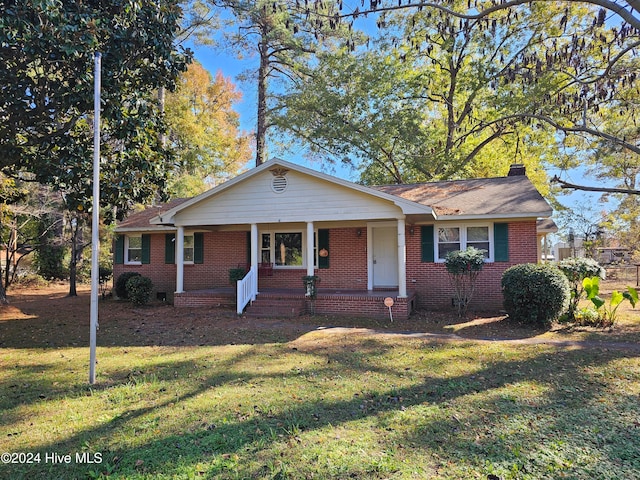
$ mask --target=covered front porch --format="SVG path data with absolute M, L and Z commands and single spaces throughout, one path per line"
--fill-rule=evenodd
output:
M 378 290 L 318 289 L 316 297 L 312 300 L 306 296 L 304 288 L 275 288 L 261 289 L 255 300 L 247 305 L 244 313 L 254 312 L 258 316 L 294 316 L 302 314 L 334 315 L 379 318 L 389 318 L 389 307 L 385 304 L 385 300 L 392 299 L 391 313 L 394 319 L 407 319 L 417 305 L 417 294 L 410 290 L 405 297 L 400 295 L 398 289 Z M 231 287 L 214 288 L 189 291 L 174 294 L 174 307 L 209 307 L 226 308 L 232 310 L 236 309 L 236 290 Z M 286 313 L 279 306 L 290 306 Z M 297 308 L 302 304 L 302 311 Z

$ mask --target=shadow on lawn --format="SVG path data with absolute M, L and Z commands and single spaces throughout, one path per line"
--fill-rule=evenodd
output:
M 594 351 L 537 347 L 535 351 L 523 352 L 522 357 L 492 361 L 472 373 L 442 378 L 432 369 L 447 350 L 455 357 L 464 358 L 464 344 L 420 342 L 419 347 L 424 348 L 424 363 L 404 364 L 401 359 L 392 364 L 380 361 L 394 349 L 393 342 L 372 338 L 352 339 L 340 344 L 319 341 L 280 347 L 276 354 L 284 357 L 315 358 L 314 366 L 281 373 L 231 372 L 234 366 L 264 363 L 264 346 L 251 347 L 215 366 L 215 374 L 204 377 L 200 385 L 188 392 L 156 402 L 154 406 L 128 411 L 100 426 L 68 438 L 64 445 L 47 445 L 42 451 L 73 451 L 86 443 L 103 444 L 131 422 L 154 410 L 187 408 L 193 398 L 211 393 L 211 402 L 215 402 L 215 387 L 239 381 L 258 384 L 261 379 L 307 376 L 317 378 L 348 377 L 361 384 L 361 392 L 351 398 L 333 401 L 316 397 L 293 403 L 280 411 L 263 408 L 260 404 L 240 406 L 222 422 L 192 425 L 182 433 L 158 438 L 136 447 L 116 449 L 105 454 L 114 478 L 125 478 L 135 473 L 170 476 L 189 466 L 200 465 L 202 477 L 271 478 L 274 462 L 282 461 L 277 445 L 288 451 L 284 461 L 295 462 L 298 474 L 313 475 L 321 465 L 304 465 L 305 459 L 298 452 L 302 434 L 366 419 L 378 419 L 380 437 L 376 439 L 383 451 L 394 452 L 399 446 L 433 458 L 436 471 L 440 461 L 464 462 L 487 475 L 492 468 L 530 473 L 534 479 L 543 473 L 555 478 L 566 475 L 576 478 L 616 478 L 620 472 L 640 470 L 640 458 L 635 447 L 640 446 L 640 429 L 627 422 L 636 415 L 637 399 L 628 394 L 615 398 L 616 411 L 603 416 L 601 400 L 605 396 L 607 384 L 604 379 L 588 373 L 614 360 L 633 357 L 629 352 L 600 350 Z M 398 378 L 411 374 L 415 383 L 402 387 L 389 386 L 386 390 L 372 394 L 365 379 L 371 371 Z M 528 382 L 545 387 L 545 396 L 532 401 L 509 394 L 504 388 Z M 361 458 L 357 466 L 340 477 L 378 478 L 372 458 Z M 170 362 L 154 368 L 159 379 L 170 381 L 175 371 L 198 366 Z M 409 409 L 420 409 L 421 413 L 412 415 L 413 424 L 407 425 L 400 419 L 387 418 L 389 413 L 401 416 Z M 471 415 L 460 407 L 453 416 L 450 410 L 457 402 L 478 402 Z M 589 436 L 589 418 L 598 418 L 597 429 Z M 579 464 L 582 454 L 586 458 L 596 458 L 592 465 Z M 489 398 L 478 398 L 482 393 L 491 393 Z M 126 373 L 122 371 L 113 374 L 117 379 Z M 380 472 L 380 477 L 388 476 L 389 472 Z M 261 461 L 252 463 L 257 456 Z

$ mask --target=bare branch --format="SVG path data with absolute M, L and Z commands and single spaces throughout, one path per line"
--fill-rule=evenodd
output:
M 562 189 L 572 189 L 577 190 L 598 192 L 609 193 L 620 193 L 625 194 L 640 195 L 640 190 L 629 189 L 619 188 L 597 187 L 591 187 L 574 184 L 564 181 L 560 179 L 556 176 L 554 176 L 551 181 L 553 183 L 558 183 Z

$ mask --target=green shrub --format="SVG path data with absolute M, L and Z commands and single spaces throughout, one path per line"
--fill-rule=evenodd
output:
M 132 277 L 127 281 L 126 286 L 128 297 L 134 305 L 139 306 L 147 304 L 151 296 L 153 289 L 153 284 L 150 278 L 138 275 Z
M 126 285 L 129 279 L 136 276 L 140 276 L 140 273 L 136 272 L 125 272 L 120 275 L 116 281 L 115 286 L 115 292 L 117 297 L 123 299 L 129 299 Z
M 445 260 L 445 266 L 449 276 L 450 281 L 454 289 L 454 294 L 459 316 L 466 313 L 468 306 L 472 299 L 474 294 L 478 275 L 484 267 L 484 251 L 473 247 L 469 247 L 463 251 L 452 251 L 447 254 Z
M 578 320 L 577 316 L 579 303 L 584 293 L 583 282 L 584 278 L 596 277 L 605 278 L 606 271 L 593 259 L 581 257 L 572 257 L 561 261 L 557 266 L 565 275 L 569 281 L 571 288 L 571 297 L 566 316 L 568 321 L 574 321 Z
M 520 264 L 507 269 L 502 276 L 502 285 L 505 309 L 510 317 L 518 321 L 547 327 L 566 310 L 570 297 L 570 285 L 565 275 L 555 266 L 548 264 Z

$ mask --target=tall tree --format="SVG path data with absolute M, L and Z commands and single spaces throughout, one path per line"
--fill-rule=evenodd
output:
M 180 77 L 176 91 L 167 95 L 165 106 L 166 118 L 170 129 L 169 140 L 176 153 L 178 166 L 169 186 L 170 194 L 180 196 L 190 196 L 200 193 L 223 180 L 236 175 L 246 164 L 252 155 L 251 136 L 239 131 L 239 114 L 233 110 L 234 103 L 240 100 L 241 94 L 230 80 L 218 73 L 215 78 L 198 63 L 194 61 Z
M 613 142 L 635 154 L 640 154 L 640 144 L 607 132 L 606 124 L 599 123 L 597 114 L 603 102 L 610 102 L 615 99 L 619 86 L 626 84 L 635 84 L 638 66 L 637 49 L 640 45 L 640 4 L 635 0 L 624 1 L 596 0 L 551 2 L 547 0 L 510 0 L 498 2 L 490 0 L 473 0 L 469 2 L 431 1 L 421 1 L 393 2 L 385 0 L 371 0 L 352 10 L 341 10 L 340 20 L 351 22 L 363 15 L 383 16 L 390 12 L 402 11 L 417 12 L 421 11 L 440 12 L 447 16 L 453 23 L 483 20 L 493 25 L 499 24 L 496 14 L 505 14 L 508 21 L 518 19 L 523 10 L 538 5 L 544 15 L 547 8 L 563 7 L 566 13 L 558 19 L 558 26 L 571 37 L 571 42 L 558 42 L 551 37 L 547 46 L 518 64 L 511 73 L 514 77 L 521 74 L 534 81 L 544 69 L 557 70 L 565 75 L 564 82 L 560 83 L 553 95 L 540 97 L 539 107 L 527 113 L 520 113 L 518 117 L 546 123 L 568 137 L 585 137 Z M 593 20 L 572 31 L 566 29 L 572 18 L 572 9 L 577 6 L 588 8 L 593 12 Z M 550 115 L 547 107 L 560 104 L 566 105 L 562 116 Z M 563 187 L 581 188 L 564 182 Z
M 504 15 L 489 23 L 483 20 L 454 22 L 445 14 L 429 11 L 383 19 L 378 22 L 383 31 L 374 51 L 365 51 L 355 54 L 326 55 L 320 58 L 316 72 L 289 93 L 288 110 L 279 117 L 278 126 L 301 137 L 312 146 L 314 153 L 330 158 L 357 161 L 361 172 L 361 181 L 368 183 L 406 182 L 504 174 L 511 162 L 526 163 L 533 178 L 544 191 L 548 190 L 541 164 L 562 155 L 557 148 L 553 129 L 535 128 L 525 115 L 531 107 L 531 97 L 520 92 L 533 90 L 548 91 L 553 88 L 552 79 L 543 79 L 533 87 L 521 79 L 513 81 L 511 72 L 528 55 L 541 46 L 546 35 L 563 36 L 556 26 L 564 11 L 560 9 L 547 9 L 544 16 L 533 7 L 516 21 Z
M 34 180 L 64 191 L 72 208 L 87 209 L 91 198 L 93 87 L 93 54 L 98 51 L 103 53 L 102 100 L 102 157 L 109 160 L 102 167 L 102 201 L 112 207 L 111 216 L 122 217 L 132 203 L 147 200 L 163 190 L 172 155 L 162 144 L 160 136 L 165 129 L 154 92 L 161 87 L 173 88 L 178 74 L 186 68 L 190 53 L 177 51 L 172 44 L 179 25 L 180 9 L 174 1 L 133 0 L 123 3 L 117 0 L 98 2 L 61 2 L 50 0 L 2 1 L 0 5 L 2 12 L 0 34 L 0 125 L 0 169 L 8 176 L 24 176 L 27 171 Z
M 337 14 L 337 5 L 332 2 L 302 2 L 298 0 L 211 0 L 189 2 L 190 24 L 209 25 L 207 19 L 229 18 L 222 26 L 224 39 L 222 43 L 243 58 L 252 56 L 257 58 L 257 67 L 243 76 L 257 84 L 257 100 L 255 141 L 256 165 L 263 163 L 266 159 L 267 133 L 272 126 L 272 114 L 283 108 L 277 93 L 289 82 L 304 77 L 307 71 L 308 64 L 319 50 L 336 42 L 351 44 L 357 40 L 346 24 L 341 24 L 334 18 Z M 223 11 L 217 18 L 210 12 Z M 311 16 L 312 11 L 320 16 Z

